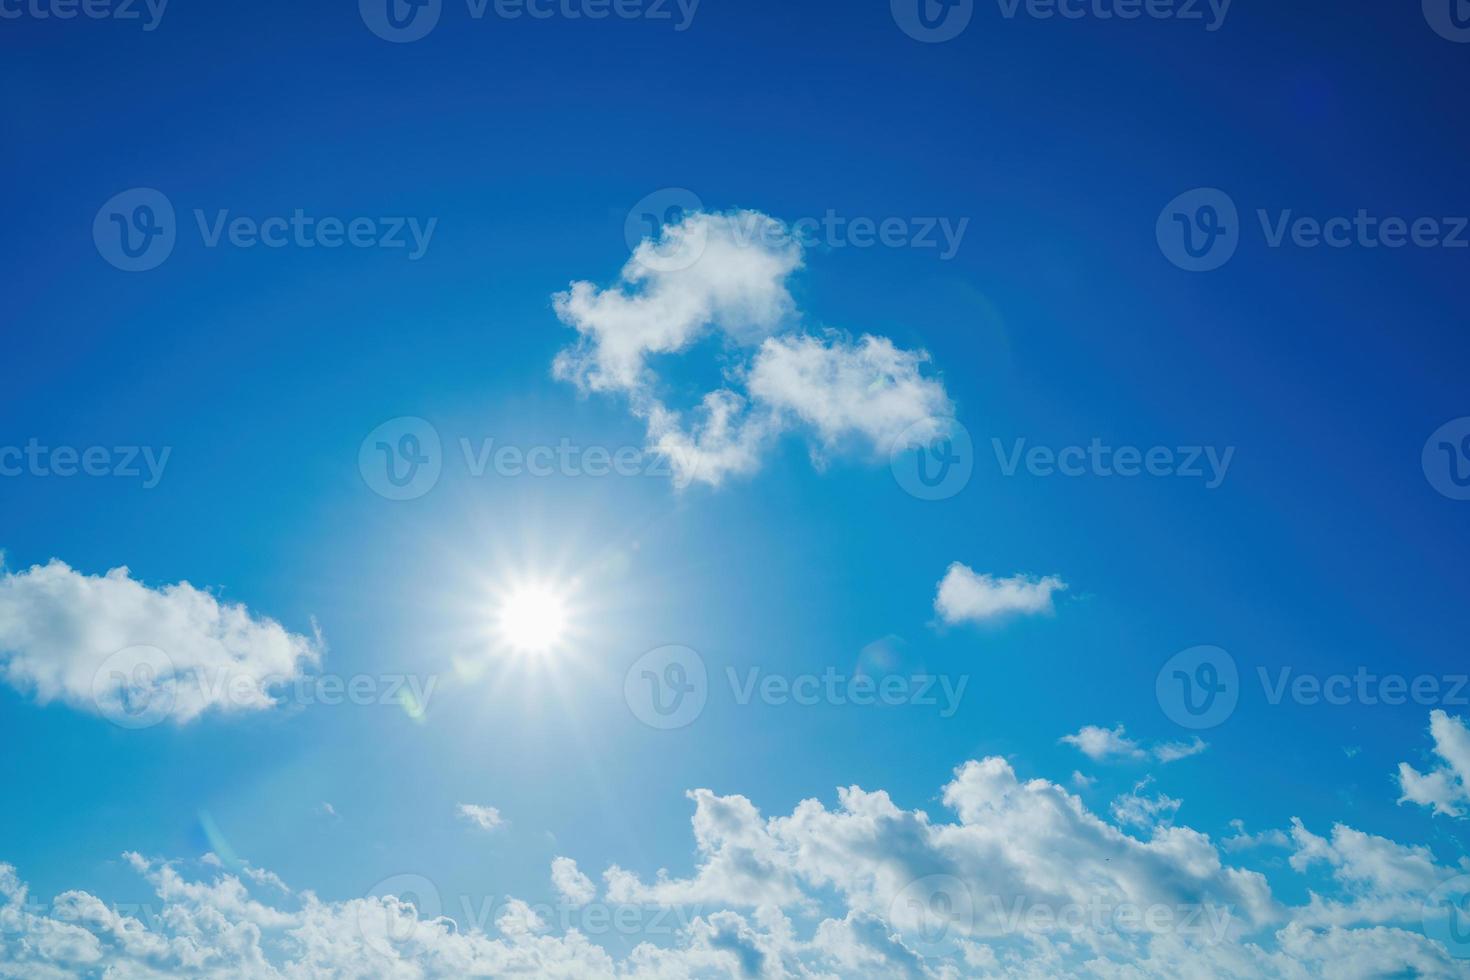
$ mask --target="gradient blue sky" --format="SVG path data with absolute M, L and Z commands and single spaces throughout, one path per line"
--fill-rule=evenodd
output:
M 1432 32 L 1417 5 L 1234 4 L 1220 31 L 1171 20 L 1009 19 L 987 2 L 955 40 L 920 44 L 899 30 L 887 3 L 702 2 L 688 30 L 649 20 L 472 20 L 454 0 L 425 40 L 391 45 L 367 31 L 354 5 L 176 3 L 153 32 L 117 21 L 0 20 L 0 125 L 6 195 L 0 444 L 171 446 L 158 487 L 120 478 L 0 477 L 0 546 L 11 574 L 57 557 L 87 575 L 123 565 L 150 587 L 185 580 L 303 634 L 320 624 L 330 674 L 403 672 L 442 678 L 422 723 L 395 707 L 299 707 L 127 732 L 87 712 L 0 684 L 0 853 L 41 896 L 79 887 L 124 902 L 148 895 L 119 853 L 190 859 L 211 848 L 210 820 L 237 856 L 337 902 L 400 872 L 427 876 L 445 893 L 554 900 L 546 866 L 566 854 L 594 878 L 611 863 L 643 876 L 695 869 L 687 789 L 745 795 L 770 815 L 849 785 L 886 789 L 901 807 L 943 814 L 937 791 L 965 760 L 1004 755 L 1023 778 L 1096 777 L 1079 795 L 1098 813 L 1145 775 L 1182 804 L 1176 820 L 1220 839 L 1239 818 L 1252 830 L 1338 823 L 1431 850 L 1446 867 L 1466 856 L 1462 823 L 1399 800 L 1398 763 L 1430 764 L 1429 706 L 1268 704 L 1255 672 L 1463 674 L 1470 504 L 1437 494 L 1419 461 L 1430 432 L 1469 411 L 1464 249 L 1268 248 L 1255 211 L 1443 218 L 1470 213 L 1460 95 L 1470 80 L 1470 49 Z M 756 474 L 677 491 L 666 478 L 471 477 L 456 442 L 642 446 L 644 430 L 619 396 L 585 395 L 551 375 L 552 358 L 576 338 L 551 305 L 572 279 L 612 285 L 629 252 L 624 220 L 635 201 L 669 187 L 690 188 L 711 212 L 744 207 L 772 215 L 969 219 L 953 259 L 929 249 L 812 247 L 789 283 L 805 328 L 879 334 L 924 351 L 975 443 L 974 478 L 960 495 L 932 503 L 905 494 L 881 454 L 843 453 L 816 468 L 800 435 L 780 440 Z M 1094 763 L 1060 736 L 1120 724 L 1145 745 L 1189 737 L 1162 712 L 1153 685 L 1165 659 L 1199 643 L 1223 646 L 1242 668 L 1240 705 L 1197 756 L 1165 765 Z M 888 636 L 909 669 L 969 677 L 961 708 L 735 705 L 720 683 L 727 665 L 788 674 L 854 669 L 865 647 Z M 244 215 L 416 216 L 438 222 L 423 258 L 380 249 L 205 248 L 193 228 L 193 208 Z M 1115 445 L 1236 447 L 1226 481 L 1004 476 L 990 440 L 1083 446 L 1095 437 Z M 540 665 L 503 657 L 472 681 L 454 671 L 482 638 L 497 584 L 518 574 L 579 581 L 574 649 Z M 644 727 L 624 704 L 623 674 L 641 653 L 668 643 L 697 649 L 716 680 L 704 715 L 674 733 Z M 178 247 L 159 269 L 125 274 L 100 257 L 90 230 L 104 201 L 132 187 L 159 188 L 180 212 Z M 358 446 L 378 424 L 401 415 L 427 418 L 445 441 L 444 477 L 419 500 L 385 501 L 359 475 Z M 1241 248 L 1222 269 L 1189 274 L 1161 255 L 1154 224 L 1166 202 L 1197 186 L 1224 189 L 1241 211 Z M 938 623 L 934 590 L 952 561 L 995 575 L 1060 575 L 1054 612 L 983 625 Z M 661 368 L 683 394 L 708 389 L 720 352 L 705 345 Z M 498 806 L 509 825 L 486 835 L 454 815 L 460 802 Z M 1271 885 L 1280 901 L 1303 902 L 1313 879 L 1289 875 Z

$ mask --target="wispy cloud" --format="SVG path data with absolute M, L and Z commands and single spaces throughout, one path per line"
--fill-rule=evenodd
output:
M 1209 745 L 1197 736 L 1186 742 L 1162 742 L 1147 748 L 1127 735 L 1124 725 L 1120 724 L 1110 729 L 1092 725 L 1084 726 L 1076 733 L 1062 736 L 1059 741 L 1073 746 L 1095 761 L 1109 761 L 1121 759 L 1140 760 L 1152 759 L 1161 763 L 1168 763 L 1202 753 Z
M 460 803 L 456 809 L 457 815 L 485 831 L 495 831 L 506 823 L 497 807 Z

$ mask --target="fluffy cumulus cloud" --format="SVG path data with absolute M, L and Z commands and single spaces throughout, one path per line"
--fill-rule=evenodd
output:
M 738 211 L 721 214 L 691 213 L 640 244 L 622 271 L 620 283 L 605 289 L 581 280 L 552 299 L 559 319 L 577 331 L 578 340 L 555 357 L 553 374 L 585 391 L 622 396 L 647 427 L 649 447 L 669 460 L 679 485 L 697 481 L 712 485 L 756 471 L 769 448 L 784 432 L 807 432 L 817 462 L 838 451 L 886 455 L 900 440 L 913 445 L 938 435 L 954 408 L 941 383 L 923 373 L 928 354 L 899 348 L 888 338 L 866 335 L 854 339 L 839 332 L 805 333 L 787 282 L 802 265 L 802 247 L 780 222 L 756 212 Z M 727 360 L 722 386 L 696 396 L 684 410 L 668 404 L 670 386 L 657 370 L 659 362 L 685 353 L 707 338 L 717 343 Z
M 566 857 L 558 857 L 553 860 L 551 870 L 551 879 L 558 894 L 565 902 L 574 907 L 581 907 L 593 901 L 596 896 L 596 888 L 591 879 L 580 871 L 575 861 Z
M 950 565 L 938 586 L 934 607 L 943 622 L 948 624 L 985 622 L 1013 615 L 1050 614 L 1053 610 L 1053 594 L 1067 589 L 1066 583 L 1055 575 L 1036 578 L 1020 574 L 1005 578 L 979 573 L 958 561 Z
M 960 765 L 940 794 L 945 816 L 901 807 L 883 790 L 839 789 L 834 805 L 805 799 L 788 814 L 767 817 L 747 798 L 692 791 L 695 868 L 683 878 L 659 871 L 651 881 L 614 866 L 604 872 L 609 907 L 589 907 L 596 889 L 568 858 L 556 858 L 551 871 L 561 903 L 542 907 L 511 896 L 456 904 L 416 877 L 406 889 L 339 901 L 326 901 L 254 868 L 232 873 L 213 860 L 187 866 L 127 856 L 156 896 L 141 907 L 111 906 L 86 892 L 68 891 L 48 901 L 30 894 L 13 866 L 0 865 L 0 977 L 233 978 L 532 976 L 578 978 L 916 978 L 1092 976 L 1101 978 L 1470 976 L 1470 961 L 1457 960 L 1432 937 L 1438 895 L 1466 869 L 1440 863 L 1427 848 L 1404 845 L 1339 824 L 1322 837 L 1295 820 L 1288 831 L 1258 836 L 1258 846 L 1286 851 L 1266 863 L 1308 901 L 1285 905 L 1260 870 L 1228 864 L 1209 834 L 1162 819 L 1178 802 L 1135 789 L 1110 822 L 1057 783 L 1018 775 L 1010 762 L 994 756 Z
M 82 574 L 57 559 L 16 573 L 0 567 L 0 679 L 44 704 L 58 701 L 132 726 L 168 721 L 185 724 L 212 710 L 224 714 L 264 710 L 276 705 L 275 690 L 294 681 L 321 661 L 321 638 L 292 634 L 278 623 L 183 582 L 154 589 L 138 582 L 121 566 L 99 576 Z
M 1435 813 L 1456 817 L 1463 815 L 1466 803 L 1470 801 L 1470 731 L 1462 719 L 1437 709 L 1430 715 L 1430 733 L 1437 762 L 1428 772 L 1421 772 L 1407 763 L 1400 763 L 1398 776 L 1402 795 L 1399 802 L 1409 802 L 1432 807 Z
M 1187 741 L 1161 742 L 1148 748 L 1127 735 L 1125 727 L 1120 724 L 1111 729 L 1093 725 L 1083 726 L 1077 733 L 1061 736 L 1060 742 L 1071 745 L 1095 761 L 1133 760 L 1138 761 L 1150 760 L 1166 763 L 1203 753 L 1209 745 L 1196 735 Z

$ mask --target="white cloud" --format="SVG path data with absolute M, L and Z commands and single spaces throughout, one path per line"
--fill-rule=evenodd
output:
M 327 902 L 254 868 L 237 875 L 207 864 L 192 878 L 179 865 L 126 856 L 156 895 L 148 916 L 133 917 L 84 892 L 67 891 L 48 902 L 30 893 L 13 867 L 0 863 L 0 976 L 139 979 L 172 976 L 296 980 L 320 976 L 439 978 L 486 976 L 671 980 L 724 977 L 922 978 L 1083 976 L 1101 978 L 1362 978 L 1390 975 L 1464 976 L 1465 966 L 1420 932 L 1427 894 L 1463 869 L 1438 863 L 1426 848 L 1406 846 L 1339 824 L 1324 838 L 1293 821 L 1289 874 L 1322 871 L 1305 905 L 1282 905 L 1261 872 L 1227 865 L 1208 834 L 1151 819 L 1145 840 L 1090 812 L 1077 797 L 1043 778 L 1021 779 L 1005 759 L 989 758 L 962 764 L 941 793 L 945 816 L 899 807 L 884 790 L 839 789 L 835 808 L 808 798 L 787 814 L 766 818 L 744 797 L 692 791 L 697 868 L 687 879 L 661 873 L 653 883 L 610 867 L 608 901 L 680 905 L 687 912 L 658 918 L 672 930 L 615 957 L 577 927 L 515 897 L 461 905 L 443 900 L 428 879 L 417 879 L 412 903 L 390 895 Z M 553 862 L 553 882 L 575 902 L 587 897 L 592 885 L 570 860 Z M 1119 929 L 1106 914 L 1127 908 L 1168 912 L 1167 924 Z M 479 920 L 455 923 L 444 917 L 471 908 Z M 1139 785 L 1132 795 L 1156 807 Z
M 559 895 L 569 904 L 580 907 L 589 903 L 596 897 L 596 888 L 591 879 L 580 871 L 575 861 L 569 858 L 559 856 L 553 860 L 551 868 L 551 879 Z
M 1330 838 L 1319 837 L 1294 818 L 1289 834 L 1294 851 L 1288 860 L 1292 869 L 1304 873 L 1319 865 L 1328 869 L 1342 891 L 1341 897 L 1325 897 L 1313 891 L 1309 905 L 1295 916 L 1299 924 L 1317 926 L 1338 926 L 1356 923 L 1388 923 L 1410 920 L 1427 912 L 1424 896 L 1448 878 L 1464 873 L 1465 868 L 1450 868 L 1438 865 L 1429 849 L 1419 846 L 1407 846 L 1339 824 L 1333 826 Z
M 676 905 L 729 904 L 751 907 L 766 905 L 784 906 L 799 902 L 803 896 L 792 869 L 787 866 L 780 846 L 765 829 L 754 805 L 742 795 L 721 797 L 703 788 L 687 794 L 695 801 L 694 834 L 701 861 L 699 872 L 691 879 L 675 879 L 660 871 L 655 882 L 647 883 L 614 864 L 604 872 L 607 899 L 612 903 Z
M 1155 758 L 1162 763 L 1167 763 L 1190 757 L 1204 752 L 1209 745 L 1199 737 L 1195 736 L 1186 742 L 1171 742 L 1161 743 L 1155 746 L 1151 750 Z
M 1278 829 L 1270 829 L 1253 835 L 1247 832 L 1243 821 L 1237 819 L 1230 822 L 1230 826 L 1235 832 L 1233 836 L 1222 840 L 1222 847 L 1232 852 L 1252 849 L 1265 846 L 1284 848 L 1290 846 L 1290 839 L 1286 833 Z
M 941 383 L 921 375 L 920 366 L 928 360 L 927 352 L 900 350 L 887 338 L 864 335 L 854 344 L 834 335 L 822 339 L 806 336 L 769 338 L 761 345 L 747 381 L 751 397 L 781 413 L 793 415 L 814 429 L 826 449 L 834 449 L 855 436 L 873 450 L 887 453 L 901 436 L 919 420 L 950 415 L 953 409 Z M 921 433 L 926 439 L 936 432 Z
M 1435 813 L 1458 817 L 1464 813 L 1464 804 L 1470 801 L 1470 744 L 1470 731 L 1462 719 L 1437 709 L 1430 714 L 1430 732 L 1440 764 L 1425 774 L 1406 763 L 1399 764 L 1400 803 L 1407 802 L 1433 807 Z
M 272 619 L 253 615 L 244 605 L 225 603 L 185 582 L 152 589 L 133 579 L 126 568 L 116 568 L 101 576 L 86 576 L 58 560 L 17 573 L 0 569 L 0 679 L 44 704 L 56 701 L 135 726 L 166 720 L 184 724 L 211 710 L 224 714 L 265 710 L 276 704 L 272 691 L 295 680 L 320 662 L 323 650 L 320 638 L 292 634 Z
M 979 574 L 963 563 L 953 562 L 939 584 L 934 606 L 944 623 L 981 622 L 1009 615 L 1029 615 L 1053 612 L 1053 593 L 1066 590 L 1067 586 L 1058 576 L 1034 578 L 1019 574 L 1001 580 L 989 574 Z
M 492 831 L 502 827 L 505 823 L 499 810 L 495 807 L 461 803 L 456 808 L 456 814 L 467 820 L 484 831 Z
M 745 210 L 726 214 L 689 213 L 679 224 L 663 228 L 663 249 L 697 255 L 692 263 L 667 270 L 657 257 L 661 244 L 645 240 L 622 269 L 620 286 L 604 290 L 580 280 L 552 299 L 558 317 L 581 334 L 578 344 L 558 354 L 553 367 L 556 376 L 592 391 L 619 391 L 642 396 L 656 382 L 647 365 L 649 355 L 679 353 L 706 333 L 718 332 L 750 344 L 769 334 L 794 314 L 794 305 L 785 280 L 802 264 L 800 244 L 780 236 L 762 235 L 759 241 L 747 241 L 746 224 L 773 220 Z
M 1115 821 L 1121 825 L 1150 829 L 1159 823 L 1167 824 L 1172 822 L 1183 801 L 1162 794 L 1148 796 L 1143 792 L 1152 782 L 1152 777 L 1147 777 L 1134 785 L 1130 792 L 1119 797 L 1112 803 L 1111 812 Z
M 1062 736 L 1059 741 L 1073 746 L 1095 761 L 1108 761 L 1118 759 L 1142 760 L 1151 758 L 1165 764 L 1202 753 L 1209 745 L 1197 736 L 1186 742 L 1163 742 L 1147 748 L 1128 736 L 1124 726 L 1120 724 L 1111 729 L 1093 725 L 1084 726 L 1076 733 Z
M 1140 759 L 1145 758 L 1146 754 L 1135 741 L 1127 737 L 1124 726 L 1120 724 L 1112 729 L 1105 729 L 1099 726 L 1086 725 L 1075 734 L 1062 736 L 1060 741 L 1073 746 L 1095 761 L 1101 761 L 1117 757 Z
M 801 334 L 787 280 L 802 264 L 801 247 L 779 221 L 750 210 L 719 214 L 694 213 L 663 229 L 660 241 L 645 240 L 622 270 L 620 283 L 605 290 L 581 280 L 552 299 L 559 319 L 579 333 L 578 342 L 556 355 L 552 373 L 585 391 L 625 395 L 632 413 L 647 425 L 649 449 L 668 458 L 679 487 L 697 481 L 712 485 L 757 471 L 766 452 L 779 437 L 793 430 L 809 432 L 819 462 L 826 454 L 854 447 L 873 455 L 887 454 L 903 433 L 917 440 L 937 433 L 923 431 L 930 417 L 952 415 L 953 407 L 940 382 L 920 374 L 928 354 L 900 349 L 888 338 L 865 335 L 855 340 L 831 330 L 819 337 Z M 722 387 L 701 394 L 692 409 L 683 412 L 666 403 L 665 385 L 652 360 L 682 354 L 706 336 L 717 338 L 729 360 Z M 682 254 L 688 261 L 667 261 Z

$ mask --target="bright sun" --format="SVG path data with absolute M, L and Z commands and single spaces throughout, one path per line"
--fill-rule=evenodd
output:
M 544 653 L 562 640 L 566 633 L 568 624 L 567 610 L 565 598 L 554 590 L 541 586 L 527 586 L 515 589 L 504 596 L 498 611 L 497 627 L 501 638 L 510 647 L 523 652 Z

